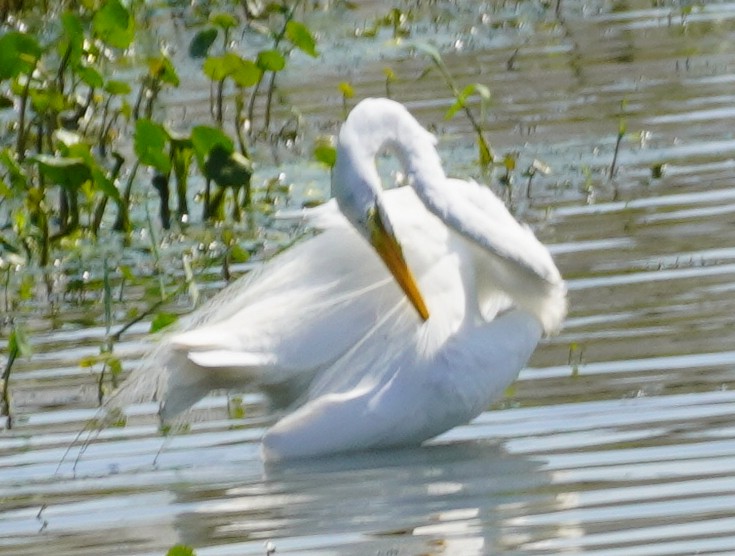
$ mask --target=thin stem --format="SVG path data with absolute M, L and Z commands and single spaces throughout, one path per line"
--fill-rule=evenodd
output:
M 116 342 L 120 340 L 121 336 L 130 328 L 150 315 L 163 305 L 167 303 L 174 298 L 191 285 L 191 280 L 187 280 L 182 283 L 172 292 L 163 296 L 140 314 L 124 325 L 118 330 L 110 336 L 111 342 Z
M 619 151 L 623 137 L 624 137 L 624 132 L 622 133 L 618 133 L 615 146 L 613 158 L 610 168 L 608 178 L 610 180 L 612 180 L 616 172 L 617 162 Z
M 492 162 L 494 158 L 489 142 L 485 139 L 483 129 L 466 103 L 462 103 L 462 108 L 468 119 L 478 139 L 481 150 L 488 154 L 489 162 Z M 446 83 L 447 83 L 455 98 L 459 98 L 462 94 L 442 59 L 432 56 L 432 59 L 439 70 Z
M 244 104 L 244 90 L 240 88 L 239 94 L 236 98 L 235 123 L 235 132 L 241 154 L 247 158 L 249 158 L 248 149 L 242 131 L 244 122 L 243 121 L 242 115 Z
M 117 218 L 114 227 L 115 231 L 128 231 L 130 226 L 128 208 L 130 205 L 130 201 L 133 183 L 141 161 L 136 160 L 125 187 L 121 203 L 120 202 Z
M 27 77 L 24 89 L 20 101 L 18 132 L 16 147 L 16 152 L 18 156 L 19 162 L 23 162 L 25 158 L 25 124 L 27 105 L 30 87 L 32 70 Z
M 16 345 L 12 345 L 8 357 L 5 368 L 2 375 L 2 390 L 1 394 L 2 408 L 2 412 L 1 414 L 7 418 L 7 428 L 12 429 L 12 415 L 10 401 L 9 380 L 13 364 L 18 355 L 18 349 Z
M 248 120 L 250 123 L 249 132 L 250 136 L 254 134 L 254 111 L 256 98 L 263 80 L 263 75 L 261 75 L 256 83 L 253 88 L 248 104 L 247 115 L 248 113 Z
M 225 79 L 223 79 L 218 82 L 217 86 L 216 109 L 215 118 L 217 122 L 219 127 L 222 128 L 223 124 L 223 100 Z
M 264 129 L 267 134 L 270 124 L 272 99 L 275 86 L 276 72 L 271 72 L 267 95 L 265 115 L 264 118 Z

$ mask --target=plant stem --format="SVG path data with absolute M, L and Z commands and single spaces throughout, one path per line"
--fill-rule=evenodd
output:
M 244 90 L 240 88 L 239 94 L 236 98 L 235 122 L 235 130 L 236 136 L 240 150 L 240 153 L 248 159 L 249 155 L 246 143 L 242 132 L 243 124 L 242 113 L 244 105 Z
M 20 105 L 18 125 L 18 133 L 16 147 L 16 151 L 20 164 L 25 160 L 25 120 L 30 87 L 31 77 L 33 70 L 32 70 L 27 77 L 25 85 L 20 101 Z
M 217 86 L 216 109 L 215 118 L 219 127 L 222 128 L 223 124 L 223 99 L 225 79 L 223 79 L 218 82 Z
M 470 123 L 477 137 L 481 151 L 486 152 L 491 164 L 494 159 L 494 155 L 489 143 L 486 139 L 481 126 L 466 103 L 462 103 L 462 108 Z M 442 76 L 452 92 L 455 98 L 459 98 L 462 94 L 442 59 L 433 56 L 431 57 Z
M 264 118 L 264 129 L 267 134 L 270 124 L 272 99 L 275 86 L 276 72 L 271 72 L 271 74 L 268 86 L 267 95 L 266 106 Z
M 7 417 L 7 428 L 12 429 L 12 415 L 10 401 L 9 380 L 13 364 L 18 355 L 18 349 L 16 345 L 12 345 L 8 357 L 5 368 L 2 375 L 2 389 L 1 396 L 2 406 L 0 409 L 0 415 Z
M 127 182 L 126 185 L 119 208 L 117 218 L 114 226 L 114 230 L 119 231 L 126 231 L 130 228 L 128 207 L 130 206 L 130 202 L 132 186 L 140 164 L 140 160 L 136 160 Z
M 612 180 L 616 171 L 617 161 L 620 147 L 624 134 L 625 133 L 619 133 L 617 137 L 614 152 L 613 159 L 610 168 L 608 178 L 610 180 Z

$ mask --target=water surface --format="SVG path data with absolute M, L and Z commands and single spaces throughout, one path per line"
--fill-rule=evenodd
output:
M 735 553 L 735 350 L 733 346 L 735 255 L 735 92 L 735 2 L 711 2 L 688 13 L 674 2 L 563 2 L 560 16 L 536 2 L 435 3 L 415 18 L 412 38 L 434 40 L 460 83 L 485 82 L 494 93 L 486 130 L 497 152 L 517 152 L 520 166 L 537 158 L 552 167 L 550 175 L 534 177 L 529 196 L 525 180 L 515 180 L 511 204 L 552 250 L 570 289 L 570 314 L 563 334 L 544 342 L 507 397 L 472 423 L 448 432 L 424 448 L 345 456 L 265 468 L 258 456 L 258 441 L 269 420 L 258 397 L 247 394 L 245 419 L 227 419 L 225 396 L 206 399 L 208 418 L 194 424 L 190 433 L 166 439 L 157 434 L 153 404 L 131 407 L 128 427 L 104 430 L 83 454 L 67 448 L 95 412 L 96 375 L 78 364 L 81 358 L 98 353 L 105 331 L 97 304 L 68 298 L 62 318 L 33 321 L 34 357 L 18 363 L 12 378 L 17 425 L 0 436 L 0 554 L 19 555 L 161 555 L 174 543 L 190 544 L 200 556 L 264 554 L 269 540 L 280 554 L 358 555 L 503 554 L 685 555 Z M 284 79 L 282 92 L 325 131 L 333 131 L 342 117 L 337 82 L 352 81 L 359 96 L 385 94 L 385 66 L 397 72 L 391 92 L 438 134 L 448 174 L 481 178 L 469 124 L 460 117 L 445 122 L 443 112 L 453 101 L 436 73 L 420 78 L 428 62 L 388 44 L 389 31 L 373 39 L 353 39 L 351 29 L 371 22 L 371 9 L 388 11 L 388 3 L 372 2 L 335 20 L 332 13 L 314 15 L 325 55 Z M 308 195 L 326 196 L 328 176 L 297 153 L 278 167 Z M 147 346 L 146 323 L 133 328 L 115 348 L 131 367 Z M 608 177 L 621 119 L 627 128 L 612 180 Z M 206 101 L 208 90 L 192 85 L 181 102 Z M 171 99 L 172 119 L 182 109 Z

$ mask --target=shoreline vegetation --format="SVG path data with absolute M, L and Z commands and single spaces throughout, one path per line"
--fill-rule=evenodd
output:
M 8 355 L 0 363 L 2 390 L 0 413 L 12 427 L 10 380 L 13 363 L 33 352 L 28 322 L 38 312 L 58 314 L 65 299 L 92 295 L 102 311 L 106 337 L 98 355 L 79 362 L 84 368 L 99 369 L 98 398 L 100 403 L 122 375 L 122 363 L 114 354 L 114 344 L 132 325 L 149 318 L 153 333 L 175 322 L 181 309 L 171 309 L 171 302 L 185 296 L 189 307 L 196 305 L 201 275 L 215 265 L 224 281 L 230 279 L 232 266 L 260 257 L 272 213 L 288 200 L 290 191 L 281 174 L 257 184 L 253 181 L 254 167 L 271 163 L 276 147 L 303 141 L 299 122 L 293 125 L 287 99 L 278 94 L 278 78 L 291 66 L 294 51 L 311 58 L 320 58 L 317 35 L 305 22 L 316 7 L 302 1 L 174 3 L 159 6 L 140 0 L 85 0 L 81 2 L 17 1 L 0 4 L 0 182 L 0 303 L 5 312 L 0 327 Z M 428 44 L 410 42 L 413 13 L 396 8 L 355 31 L 356 38 L 369 39 L 382 32 L 404 47 L 407 55 L 425 56 L 428 70 L 437 70 L 456 100 L 445 115 L 465 114 L 476 132 L 480 166 L 486 170 L 494 163 L 507 181 L 516 164 L 512 154 L 497 160 L 469 101 L 478 98 L 483 116 L 491 93 L 482 84 L 457 85 L 437 49 Z M 182 84 L 181 71 L 188 71 L 195 66 L 210 87 L 207 121 L 170 122 L 165 99 L 175 96 Z M 153 39 L 156 18 L 168 17 L 187 30 L 187 69 L 179 68 L 167 42 Z M 311 157 L 328 171 L 334 163 L 335 154 L 332 137 L 319 135 L 311 148 Z M 145 303 L 126 303 L 126 291 L 142 286 L 153 292 Z M 334 84 L 345 108 L 356 92 L 349 82 Z M 397 76 L 386 70 L 386 95 Z M 333 9 L 353 10 L 351 3 L 336 1 Z M 164 251 L 162 245 L 178 243 L 178 249 Z
M 272 113 L 278 74 L 287 68 L 293 50 L 317 57 L 315 34 L 299 19 L 305 12 L 301 2 L 240 3 L 235 1 L 188 5 L 174 2 L 161 9 L 143 1 L 87 0 L 80 2 L 2 2 L 0 36 L 0 301 L 5 312 L 0 327 L 7 353 L 0 366 L 2 382 L 1 413 L 12 427 L 10 376 L 14 362 L 32 352 L 28 322 L 35 313 L 54 314 L 66 300 L 95 291 L 96 302 L 104 306 L 106 338 L 99 355 L 79 362 L 84 367 L 101 368 L 98 397 L 100 403 L 123 370 L 121 362 L 113 353 L 114 344 L 131 325 L 150 317 L 152 332 L 175 322 L 176 314 L 162 310 L 182 293 L 196 301 L 196 274 L 218 262 L 224 279 L 229 279 L 231 265 L 246 262 L 259 247 L 256 219 L 267 217 L 289 189 L 277 177 L 256 189 L 253 185 L 254 144 L 266 141 L 274 124 Z M 155 17 L 178 18 L 192 32 L 187 55 L 210 83 L 209 119 L 187 127 L 169 122 L 164 98 L 183 83 L 165 41 L 151 47 Z M 125 305 L 125 293 L 138 285 L 157 290 L 146 304 Z M 174 254 L 163 254 L 162 244 L 180 243 Z M 257 36 L 258 49 L 244 44 L 245 36 Z

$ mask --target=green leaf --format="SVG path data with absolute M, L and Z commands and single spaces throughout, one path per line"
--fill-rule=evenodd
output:
M 96 158 L 92 154 L 90 145 L 78 134 L 64 130 L 57 130 L 53 135 L 62 148 L 59 149 L 68 157 L 80 159 L 86 164 L 90 171 L 91 175 L 91 185 L 106 196 L 111 198 L 118 204 L 121 200 L 120 194 L 113 182 L 108 176 L 107 172 L 98 162 Z
M 85 356 L 80 359 L 79 364 L 82 369 L 90 369 L 99 363 L 100 359 L 100 355 L 91 355 L 89 356 Z
M 192 130 L 191 137 L 192 144 L 197 160 L 199 167 L 203 172 L 210 152 L 215 146 L 219 146 L 225 149 L 228 154 L 234 152 L 234 142 L 221 130 L 217 128 L 208 126 L 195 126 Z
M 258 52 L 257 61 L 257 66 L 264 71 L 272 71 L 277 72 L 282 70 L 286 66 L 286 61 L 282 53 L 274 49 L 272 50 L 266 50 Z
M 285 37 L 296 47 L 312 57 L 317 57 L 318 53 L 316 49 L 316 40 L 308 27 L 301 22 L 290 20 L 286 25 Z
M 233 53 L 227 53 L 221 56 L 211 56 L 206 59 L 203 65 L 203 70 L 206 76 L 213 81 L 218 82 L 230 76 L 239 87 L 248 87 L 256 84 L 259 80 L 262 74 L 261 70 L 253 61 L 244 59 Z
M 153 333 L 157 332 L 173 324 L 178 320 L 178 316 L 175 314 L 162 312 L 157 314 L 154 318 L 151 323 L 150 332 Z
M 230 76 L 238 86 L 243 88 L 255 85 L 261 79 L 262 72 L 256 63 L 250 60 L 240 59 L 236 67 Z
M 445 114 L 445 120 L 450 120 L 459 110 L 464 108 L 466 104 L 467 99 L 475 92 L 475 86 L 476 85 L 472 84 L 465 87 L 455 99 L 455 101 Z
M 242 263 L 247 262 L 250 258 L 250 252 L 245 249 L 239 245 L 235 243 L 230 250 L 230 258 L 233 263 Z
M 76 157 L 58 157 L 50 155 L 40 154 L 32 158 L 38 164 L 40 172 L 51 182 L 71 190 L 76 190 L 84 183 L 92 179 L 91 171 L 89 167 L 83 159 Z
M 479 94 L 483 107 L 490 101 L 490 92 L 487 87 L 479 83 L 475 83 L 466 86 L 459 94 L 456 98 L 454 103 L 448 110 L 445 115 L 445 120 L 450 120 L 461 109 L 465 107 L 468 99 L 475 94 Z
M 115 202 L 120 203 L 122 200 L 120 193 L 113 182 L 101 168 L 99 165 L 95 165 L 92 169 L 93 181 L 95 186 L 106 196 L 114 200 Z
M 314 153 L 314 158 L 319 162 L 324 164 L 331 169 L 336 164 L 337 151 L 334 142 L 334 138 L 330 136 L 331 137 L 319 137 L 316 142 L 313 153 Z
M 222 12 L 218 12 L 211 15 L 209 19 L 212 24 L 223 29 L 228 29 L 233 28 L 237 26 L 239 22 L 237 18 L 230 13 Z
M 93 29 L 96 36 L 109 46 L 123 49 L 128 48 L 134 39 L 135 29 L 135 21 L 131 14 L 123 5 L 119 0 L 106 0 L 102 6 L 95 14 L 92 21 Z
M 162 174 L 166 174 L 170 171 L 171 165 L 170 159 L 165 150 L 168 140 L 168 136 L 162 125 L 147 119 L 139 119 L 136 123 L 134 138 L 134 150 L 140 162 L 156 169 Z
M 355 94 L 355 90 L 351 84 L 347 82 L 340 82 L 338 87 L 344 98 L 353 98 Z
M 148 61 L 149 74 L 162 82 L 173 86 L 174 87 L 178 87 L 180 83 L 180 79 L 176 70 L 170 59 L 164 55 L 160 55 L 162 56 L 150 58 Z
M 481 167 L 485 168 L 492 164 L 495 158 L 495 157 L 489 145 L 483 136 L 480 134 L 477 139 L 478 140 L 479 158 L 480 163 Z
M 83 53 L 84 37 L 84 31 L 81 20 L 76 14 L 66 11 L 61 16 L 62 27 L 64 32 L 58 45 L 58 51 L 61 57 L 65 56 L 68 51 L 69 64 L 73 67 L 77 65 L 80 61 Z
M 10 333 L 8 341 L 8 353 L 15 353 L 17 357 L 21 357 L 30 356 L 32 352 L 31 346 L 24 329 L 19 324 L 14 324 Z
M 118 357 L 110 355 L 107 359 L 106 363 L 111 375 L 113 379 L 118 378 L 122 374 L 123 368 L 122 363 Z
M 130 265 L 120 265 L 119 270 L 122 276 L 126 281 L 131 282 L 136 282 L 136 277 Z
M 56 113 L 61 112 L 65 107 L 65 97 L 58 91 L 48 88 L 33 88 L 29 90 L 29 94 L 34 110 L 39 113 L 45 113 L 49 112 Z
M 216 28 L 208 28 L 197 33 L 192 40 L 189 47 L 189 56 L 193 58 L 203 58 L 207 56 L 209 49 L 217 38 L 218 32 Z
M 238 152 L 228 152 L 222 145 L 215 145 L 210 151 L 203 169 L 205 177 L 212 180 L 221 187 L 237 187 L 247 183 L 252 175 L 252 163 L 246 158 Z
M 77 74 L 82 80 L 84 83 L 93 88 L 98 88 L 103 86 L 104 82 L 103 78 L 100 72 L 96 69 L 90 66 L 84 66 L 80 65 L 75 70 Z
M 193 549 L 185 545 L 175 545 L 167 552 L 166 556 L 195 556 L 195 553 Z
M 128 83 L 123 81 L 114 80 L 110 80 L 104 84 L 104 89 L 108 94 L 113 95 L 125 95 L 130 94 L 132 89 Z
M 220 56 L 211 56 L 205 59 L 203 66 L 203 71 L 208 78 L 213 81 L 221 81 L 237 70 L 239 57 L 235 54 L 231 53 Z
M 0 38 L 0 80 L 11 79 L 22 73 L 29 73 L 35 66 L 36 62 L 40 57 L 42 53 L 41 47 L 37 39 L 30 34 L 13 31 L 7 33 Z
M 14 153 L 8 148 L 0 150 L 0 164 L 5 167 L 10 178 L 11 185 L 15 191 L 20 192 L 27 190 L 29 186 L 28 178 L 23 168 L 18 162 Z
M 36 279 L 34 275 L 28 272 L 21 280 L 20 286 L 18 290 L 18 294 L 21 300 L 27 301 L 33 299 L 36 283 Z

